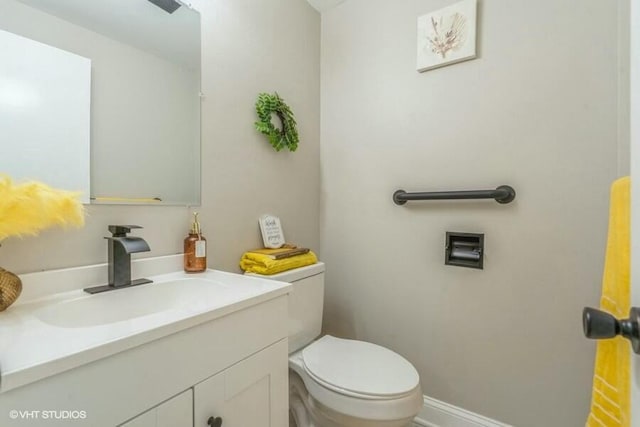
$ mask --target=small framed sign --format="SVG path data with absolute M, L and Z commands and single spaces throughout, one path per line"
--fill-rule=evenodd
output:
M 281 248 L 285 243 L 285 239 L 279 218 L 271 215 L 264 215 L 259 218 L 259 223 L 264 245 L 267 248 Z

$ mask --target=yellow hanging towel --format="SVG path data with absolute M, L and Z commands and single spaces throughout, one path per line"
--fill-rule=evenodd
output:
M 586 423 L 586 427 L 630 427 L 630 369 L 629 344 L 627 340 L 619 336 L 617 338 L 598 341 L 594 373 L 591 410 Z M 617 179 L 613 184 L 611 190 L 609 230 L 606 252 L 600 308 L 619 319 L 628 317 L 630 306 L 630 177 Z

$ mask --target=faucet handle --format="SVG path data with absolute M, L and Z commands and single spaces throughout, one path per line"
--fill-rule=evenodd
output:
M 127 233 L 131 232 L 132 229 L 139 229 L 143 228 L 143 227 L 135 225 L 109 225 L 108 228 L 111 233 L 112 233 L 113 237 L 125 237 Z

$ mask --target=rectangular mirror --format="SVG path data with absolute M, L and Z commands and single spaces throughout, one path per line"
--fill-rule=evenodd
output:
M 50 160 L 37 164 L 41 172 L 57 174 L 79 161 L 69 154 L 70 140 L 64 135 L 90 113 L 90 196 L 92 203 L 195 205 L 200 203 L 200 15 L 190 7 L 172 0 L 118 0 L 100 1 L 74 0 L 0 0 L 0 29 L 90 60 L 91 66 L 90 111 L 68 113 L 67 122 L 57 122 L 61 130 L 60 135 L 46 134 L 38 149 L 50 150 Z M 34 148 L 30 146 L 17 163 L 3 155 L 0 164 L 0 171 L 20 177 L 27 176 L 47 182 L 45 175 L 32 175 L 32 170 L 22 174 L 9 169 L 8 162 L 26 165 Z M 20 150 L 29 138 L 14 136 L 2 144 Z M 38 129 L 52 116 L 43 113 L 39 118 L 31 117 L 33 129 Z M 43 93 L 56 89 L 68 93 L 71 88 L 45 85 L 37 89 Z M 0 105 L 8 105 L 6 91 L 0 91 Z M 79 185 L 59 185 L 70 190 L 82 190 Z M 33 70 L 36 76 L 45 76 L 45 70 Z M 6 53 L 4 47 L 0 52 L 0 63 Z M 2 124 L 11 128 L 12 123 Z

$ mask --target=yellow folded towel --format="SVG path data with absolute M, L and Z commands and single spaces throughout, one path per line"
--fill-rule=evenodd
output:
M 266 275 L 271 275 L 292 269 L 301 267 L 317 263 L 317 256 L 311 251 L 305 254 L 290 257 L 276 260 L 265 254 L 260 254 L 252 252 L 246 252 L 242 257 L 240 263 L 240 268 L 247 272 L 256 273 Z
M 620 336 L 613 339 L 598 341 L 594 374 L 591 410 L 585 426 L 589 427 L 630 427 L 630 371 L 629 342 Z M 614 182 L 611 189 L 609 228 L 603 279 L 602 295 L 600 305 L 601 309 L 610 313 L 618 318 L 628 318 L 630 306 L 630 177 L 624 177 Z

